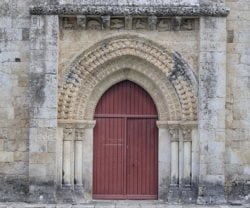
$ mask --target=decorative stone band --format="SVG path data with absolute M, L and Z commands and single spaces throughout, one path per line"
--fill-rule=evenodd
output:
M 185 121 L 179 120 L 181 121 L 157 121 L 157 124 L 158 128 L 180 128 L 184 129 L 188 128 L 191 129 L 198 126 L 198 125 L 197 121 Z
M 157 124 L 158 128 L 165 128 L 169 129 L 169 132 L 171 136 L 171 141 L 179 141 L 179 130 L 182 130 L 182 134 L 184 142 L 185 141 L 191 141 L 191 136 L 193 127 L 194 128 L 198 126 L 197 121 L 157 121 Z
M 58 126 L 66 128 L 84 129 L 89 129 L 94 128 L 94 127 L 96 123 L 96 121 L 92 120 L 78 120 L 62 119 L 58 119 Z
M 84 139 L 85 128 L 86 129 L 93 129 L 95 125 L 96 121 L 88 120 L 64 120 L 60 119 L 59 121 L 58 119 L 58 125 L 63 128 L 63 140 L 66 140 L 71 141 L 75 140 L 79 141 Z
M 217 6 L 213 7 L 203 6 L 177 6 L 179 7 L 173 6 L 153 6 L 155 7 L 149 6 L 100 6 L 78 5 L 69 5 L 64 5 L 36 6 L 30 8 L 30 14 L 33 15 L 101 15 L 106 16 L 104 15 L 117 16 L 160 16 L 158 17 L 165 16 L 192 16 L 194 17 L 205 16 L 227 17 L 229 13 L 229 9 L 227 7 Z

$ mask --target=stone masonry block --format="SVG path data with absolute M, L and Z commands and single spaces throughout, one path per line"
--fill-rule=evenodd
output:
M 30 163 L 37 164 L 43 164 L 54 163 L 55 161 L 55 154 L 51 153 L 43 152 L 34 152 L 30 154 Z
M 4 140 L 5 139 L 0 139 L 0 151 L 3 151 L 4 149 Z M 0 137 L 1 138 L 1 135 Z
M 14 161 L 19 161 L 28 162 L 29 158 L 29 153 L 27 152 L 14 152 Z
M 31 140 L 29 146 L 30 153 L 31 152 L 47 152 L 47 140 L 41 140 L 37 139 L 35 140 Z
M 27 139 L 23 140 L 25 139 L 17 139 L 13 140 L 10 140 L 6 141 L 5 148 L 6 150 L 15 152 L 16 151 L 23 152 L 27 151 L 28 145 L 28 141 Z
M 12 152 L 1 151 L 0 154 L 0 162 L 14 162 L 14 153 Z

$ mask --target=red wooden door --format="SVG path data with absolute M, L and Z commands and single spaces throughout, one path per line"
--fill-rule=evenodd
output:
M 95 115 L 96 125 L 94 131 L 94 157 L 93 180 L 93 199 L 157 199 L 158 193 L 158 133 L 156 125 L 157 115 L 157 111 L 152 99 L 146 91 L 134 83 L 126 80 L 119 83 L 110 88 L 101 98 L 96 108 Z

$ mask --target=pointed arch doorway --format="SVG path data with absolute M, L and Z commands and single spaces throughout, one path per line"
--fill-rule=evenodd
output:
M 94 145 L 93 188 L 93 199 L 158 199 L 158 130 L 156 124 L 158 116 L 155 104 L 149 94 L 139 86 L 131 81 L 126 80 L 114 85 L 104 93 L 96 107 L 95 114 L 96 125 L 94 129 Z

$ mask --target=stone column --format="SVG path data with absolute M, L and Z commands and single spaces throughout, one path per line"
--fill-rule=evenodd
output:
M 74 188 L 74 163 L 75 159 L 74 154 L 75 154 L 74 149 L 75 131 L 76 130 L 72 127 L 70 128 L 64 128 L 63 134 L 64 132 L 63 139 L 63 168 L 62 173 L 63 171 L 63 178 L 62 182 L 63 186 L 67 186 L 71 188 Z
M 57 135 L 57 87 L 58 51 L 58 45 L 59 23 L 58 16 L 31 16 L 30 37 L 30 93 L 29 91 L 30 99 L 29 146 L 29 179 L 30 187 L 29 191 L 30 201 L 55 203 L 55 197 L 56 163 L 56 150 L 55 146 Z
M 75 150 L 75 184 L 78 186 L 82 186 L 83 166 L 82 164 L 83 158 L 83 145 L 84 133 L 84 129 L 76 129 L 76 133 Z
M 182 128 L 183 140 L 183 175 L 183 186 L 190 186 L 191 184 L 191 161 L 192 143 L 192 129 L 190 128 Z
M 200 56 L 199 60 L 200 64 L 199 75 L 199 113 L 198 118 L 199 127 L 198 127 L 200 143 L 200 166 L 199 189 L 199 194 L 198 203 L 225 203 L 224 190 L 225 174 L 224 165 L 225 143 L 225 108 L 226 86 L 226 18 L 222 17 L 200 17 Z
M 180 175 L 179 168 L 180 168 L 179 164 L 180 160 L 179 143 L 180 134 L 179 128 L 179 124 L 168 124 L 168 127 L 171 138 L 171 151 L 170 149 L 171 155 L 171 182 L 169 191 L 168 196 L 168 201 L 173 202 L 178 202 L 180 201 L 179 190 Z
M 61 127 L 58 127 L 57 132 L 56 151 L 56 170 L 57 174 L 56 185 L 58 188 L 62 188 L 62 181 L 63 175 L 62 177 L 63 161 L 63 127 L 59 126 Z
M 179 163 L 178 162 L 179 166 L 179 187 L 182 187 L 183 182 L 184 166 L 184 143 L 183 139 L 182 128 L 179 127 L 178 131 L 179 137 Z
M 158 170 L 159 171 L 158 178 L 159 176 L 158 183 L 158 189 L 159 199 L 163 200 L 167 200 L 167 195 L 169 187 L 170 181 L 170 154 L 171 149 L 170 144 L 170 135 L 168 131 L 167 121 L 157 121 L 157 125 L 159 130 L 158 137 L 159 140 L 158 145 L 158 152 L 159 150 L 158 157 L 159 163 Z
M 71 184 L 71 146 L 72 141 L 67 141 L 67 140 L 63 142 L 63 172 L 62 170 L 63 174 L 63 185 L 70 186 Z
M 84 121 L 85 127 L 84 133 L 85 132 L 83 141 L 82 142 L 83 147 L 82 151 L 83 155 L 82 166 L 83 166 L 82 173 L 83 186 L 85 199 L 90 200 L 92 199 L 92 186 L 93 166 L 93 130 L 96 122 L 94 121 Z
M 200 155 L 199 145 L 199 141 L 198 134 L 197 124 L 193 126 L 192 131 L 192 136 L 191 134 L 192 140 L 192 160 L 191 158 L 192 164 L 192 176 L 191 174 L 192 180 L 192 185 L 196 187 L 197 187 L 199 176 L 200 159 L 199 155 Z
M 179 182 L 179 129 L 177 128 L 173 128 L 171 127 L 169 131 L 170 131 L 171 137 L 171 186 L 178 186 Z

